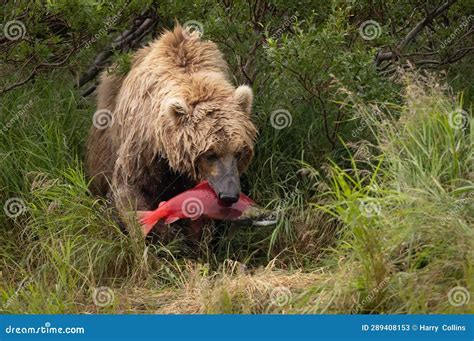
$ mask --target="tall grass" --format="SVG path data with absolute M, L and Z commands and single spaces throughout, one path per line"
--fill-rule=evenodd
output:
M 319 207 L 343 223 L 339 240 L 330 261 L 339 260 L 336 271 L 345 274 L 344 284 L 328 282 L 340 288 L 340 292 L 332 290 L 328 293 L 333 303 L 329 310 L 335 312 L 347 309 L 363 312 L 427 313 L 432 312 L 472 312 L 473 302 L 469 302 L 463 307 L 452 306 L 447 298 L 450 289 L 460 286 L 470 293 L 473 289 L 473 247 L 474 237 L 472 208 L 474 188 L 472 173 L 473 142 L 466 125 L 454 123 L 452 115 L 460 112 L 462 103 L 446 96 L 447 90 L 440 86 L 434 79 L 406 73 L 402 78 L 405 82 L 404 104 L 400 106 L 384 105 L 369 106 L 358 102 L 355 96 L 348 92 L 348 98 L 360 114 L 360 118 L 372 129 L 376 144 L 370 153 L 365 155 L 363 168 L 358 168 L 358 163 L 352 155 L 350 169 L 342 169 L 334 163 L 330 169 L 332 185 L 328 193 L 333 199 L 330 204 Z
M 406 75 L 402 105 L 386 103 L 370 104 L 358 102 L 357 97 L 346 91 L 347 102 L 358 115 L 357 121 L 367 127 L 370 142 L 351 143 L 343 141 L 348 159 L 336 159 L 317 169 L 304 161 L 304 153 L 288 155 L 280 152 L 278 133 L 271 127 L 263 128 L 258 153 L 246 182 L 252 196 L 280 213 L 280 221 L 274 229 L 241 227 L 226 224 L 208 225 L 205 237 L 191 256 L 179 234 L 166 243 L 146 244 L 140 237 L 123 235 L 112 218 L 113 209 L 107 201 L 90 195 L 82 164 L 84 139 L 94 110 L 92 103 L 79 103 L 68 89 L 69 80 L 61 78 L 54 82 L 39 80 L 30 88 L 13 92 L 4 98 L 7 108 L 4 122 L 13 122 L 9 128 L 0 131 L 0 155 L 2 162 L 0 179 L 1 199 L 20 198 L 25 204 L 24 212 L 17 217 L 1 215 L 0 262 L 0 303 L 2 312 L 20 313 L 126 312 L 243 313 L 453 313 L 474 312 L 472 300 L 461 306 L 451 305 L 448 293 L 457 286 L 473 291 L 473 216 L 472 211 L 473 176 L 472 131 L 453 125 L 452 114 L 462 107 L 462 96 L 455 99 L 432 79 Z M 93 296 L 102 286 L 114 293 L 106 305 L 98 305 Z M 31 99 L 27 114 L 18 115 L 19 109 Z

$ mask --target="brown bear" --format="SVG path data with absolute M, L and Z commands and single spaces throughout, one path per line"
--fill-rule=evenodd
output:
M 201 40 L 197 32 L 191 32 L 178 25 L 171 31 L 166 31 L 157 39 L 135 53 L 130 71 L 124 77 L 104 72 L 101 76 L 97 92 L 97 113 L 108 114 L 106 127 L 93 124 L 87 143 L 86 170 L 91 179 L 91 189 L 96 195 L 112 195 L 122 221 L 127 212 L 155 209 L 159 203 L 197 184 L 200 180 L 207 179 L 220 199 L 228 204 L 238 201 L 240 191 L 240 176 L 252 159 L 257 131 L 251 119 L 253 95 L 251 88 L 245 85 L 235 88 L 229 80 L 228 68 L 222 54 L 213 42 Z

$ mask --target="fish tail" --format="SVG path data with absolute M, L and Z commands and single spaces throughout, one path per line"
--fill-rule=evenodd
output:
M 157 223 L 164 217 L 164 213 L 160 210 L 157 210 L 153 211 L 138 211 L 137 214 L 138 219 L 143 228 L 144 236 L 148 235 L 148 234 L 152 229 L 156 223 Z

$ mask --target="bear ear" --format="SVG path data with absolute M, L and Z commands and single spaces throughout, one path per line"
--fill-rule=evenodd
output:
M 235 91 L 235 92 L 234 96 L 237 101 L 243 110 L 248 114 L 250 115 L 253 102 L 253 92 L 251 88 L 249 86 L 245 85 L 240 85 Z
M 185 101 L 180 98 L 175 97 L 171 97 L 164 100 L 162 108 L 163 112 L 162 115 L 167 115 L 173 118 L 176 118 L 187 114 L 188 110 L 188 108 L 185 102 Z

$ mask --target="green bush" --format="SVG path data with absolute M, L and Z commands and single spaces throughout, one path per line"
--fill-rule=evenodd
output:
M 453 290 L 473 293 L 473 205 L 472 54 L 456 59 L 456 51 L 473 38 L 469 34 L 460 41 L 448 37 L 464 34 L 458 20 L 474 6 L 468 1 L 460 1 L 405 47 L 396 58 L 377 66 L 377 53 L 391 51 L 426 13 L 404 2 L 364 1 L 261 1 L 257 2 L 200 0 L 196 1 L 48 1 L 46 6 L 36 2 L 9 3 L 2 7 L 4 20 L 19 20 L 25 24 L 25 38 L 0 41 L 2 68 L 0 150 L 0 198 L 3 205 L 11 204 L 14 210 L 0 216 L 0 311 L 10 313 L 159 312 L 216 313 L 473 313 L 473 300 L 452 305 Z M 193 19 L 203 26 L 203 38 L 215 41 L 226 56 L 234 84 L 250 83 L 255 93 L 254 119 L 260 130 L 255 157 L 242 182 L 245 191 L 262 204 L 279 212 L 279 223 L 273 228 L 237 227 L 227 223 L 207 226 L 203 240 L 192 251 L 180 234 L 156 244 L 147 244 L 138 236 L 123 235 L 113 218 L 114 210 L 108 199 L 91 196 L 83 167 L 85 141 L 95 108 L 94 99 L 80 98 L 76 82 L 98 54 L 141 13 L 155 10 L 160 16 L 153 35 L 173 26 L 175 19 L 183 24 Z M 126 73 L 130 65 L 131 50 L 115 50 L 111 59 L 120 67 L 109 72 Z M 381 26 L 374 40 L 363 39 L 359 28 L 370 19 Z M 107 305 L 97 304 L 97 293 L 105 287 L 110 299 Z M 426 65 L 426 55 L 436 61 Z

